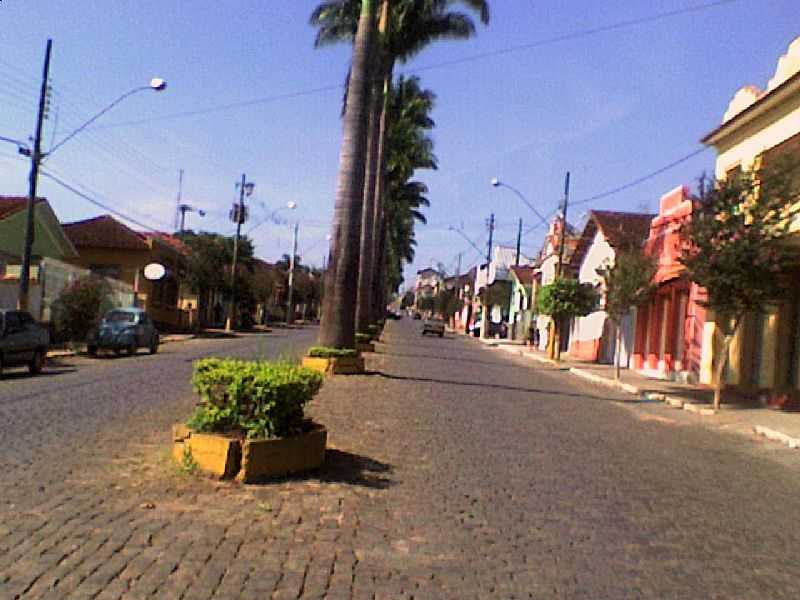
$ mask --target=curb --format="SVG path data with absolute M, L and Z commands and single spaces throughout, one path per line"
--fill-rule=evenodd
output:
M 752 428 L 756 435 L 760 435 L 770 440 L 782 443 L 790 448 L 795 449 L 800 448 L 800 438 L 795 438 L 783 433 L 761 425 L 757 425 Z
M 85 353 L 85 347 L 78 351 L 70 350 L 52 350 L 47 352 L 47 358 L 62 358 L 75 356 L 79 354 Z M 187 337 L 175 338 L 170 339 L 169 336 L 160 339 L 160 344 L 178 343 L 191 340 L 196 338 L 195 334 Z
M 623 391 L 633 395 L 642 397 L 644 399 L 657 399 L 655 398 L 650 398 L 648 394 L 642 394 L 641 390 L 636 386 L 619 381 L 609 379 L 593 373 L 587 370 L 574 367 L 568 369 L 570 373 L 591 382 Z

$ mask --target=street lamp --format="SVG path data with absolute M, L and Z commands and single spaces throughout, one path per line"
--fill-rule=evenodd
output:
M 503 187 L 513 192 L 526 206 L 532 210 L 542 223 L 547 223 L 546 219 L 541 214 L 532 203 L 530 203 L 524 195 L 516 188 L 502 181 L 496 177 L 491 179 L 491 185 L 494 187 Z
M 183 232 L 185 228 L 185 216 L 187 212 L 196 212 L 200 217 L 204 217 L 206 215 L 206 211 L 201 209 L 196 208 L 187 204 L 180 204 L 178 208 L 180 212 L 180 223 L 179 232 Z

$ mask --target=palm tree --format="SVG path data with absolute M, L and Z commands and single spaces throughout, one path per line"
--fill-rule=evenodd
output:
M 347 94 L 330 252 L 330 262 L 325 281 L 326 295 L 324 301 L 319 343 L 324 346 L 343 348 L 354 346 L 355 323 L 355 311 L 360 243 L 361 215 L 364 181 L 364 165 L 367 139 L 369 76 L 371 72 L 371 61 L 374 57 L 376 25 L 376 0 L 361 0 L 359 19 L 353 47 L 353 55 Z
M 362 269 L 359 279 L 359 327 L 364 328 L 379 315 L 369 308 L 371 303 L 374 307 L 374 295 L 381 287 L 370 284 L 374 270 L 383 268 L 379 255 L 381 245 L 378 241 L 383 224 L 383 207 L 385 183 L 385 144 L 387 121 L 387 105 L 395 61 L 406 62 L 433 41 L 444 38 L 469 38 L 475 33 L 475 25 L 469 16 L 450 10 L 451 6 L 460 3 L 479 13 L 482 23 L 489 23 L 489 9 L 487 0 L 391 0 L 384 0 L 381 33 L 381 55 L 374 78 L 373 97 L 374 101 L 370 118 L 372 139 L 365 169 L 364 208 L 361 245 Z M 354 40 L 356 28 L 356 0 L 330 0 L 319 5 L 313 12 L 310 21 L 318 30 L 315 45 L 319 46 L 331 43 Z M 382 86 L 383 104 L 377 100 Z

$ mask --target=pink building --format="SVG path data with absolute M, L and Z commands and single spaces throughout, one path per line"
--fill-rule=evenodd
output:
M 658 217 L 652 220 L 649 235 L 644 246 L 645 253 L 655 258 L 658 266 L 654 281 L 657 287 L 657 292 L 648 304 L 637 308 L 633 361 L 633 368 L 647 375 L 665 379 L 696 382 L 700 372 L 705 310 L 701 305 L 705 295 L 702 289 L 686 277 L 684 269 L 679 261 L 681 250 L 680 225 L 692 215 L 692 203 L 687 186 L 680 186 L 661 197 Z

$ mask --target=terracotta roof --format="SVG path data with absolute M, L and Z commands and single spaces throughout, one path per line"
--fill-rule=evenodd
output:
M 583 232 L 575 249 L 575 264 L 580 264 L 593 241 L 598 229 L 602 232 L 611 247 L 615 250 L 625 250 L 641 246 L 649 235 L 651 222 L 657 215 L 641 213 L 633 213 L 599 210 L 589 211 L 589 216 Z
M 533 284 L 536 269 L 531 266 L 511 266 L 510 269 L 522 285 L 529 286 Z
M 155 239 L 168 246 L 183 255 L 188 255 L 189 249 L 183 241 L 171 234 L 164 232 L 143 232 L 139 234 L 148 239 Z
M 102 248 L 126 250 L 149 250 L 148 246 L 141 235 L 115 219 L 109 215 L 104 215 L 90 219 L 66 224 L 62 226 L 67 236 L 77 248 Z
M 590 212 L 590 218 L 594 219 L 611 246 L 616 249 L 622 249 L 640 246 L 648 236 L 651 222 L 657 215 L 641 213 L 631 213 L 612 211 L 595 210 Z
M 1 220 L 25 208 L 27 204 L 28 196 L 0 196 L 0 220 Z M 44 198 L 39 197 L 36 201 L 37 203 L 45 201 Z

